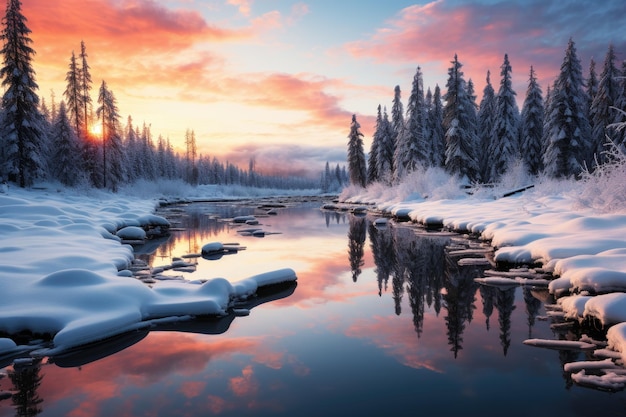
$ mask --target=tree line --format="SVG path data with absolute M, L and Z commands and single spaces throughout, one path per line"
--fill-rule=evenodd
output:
M 543 174 L 556 178 L 578 177 L 583 171 L 591 171 L 608 162 L 616 149 L 620 152 L 626 151 L 626 130 L 622 127 L 626 121 L 626 60 L 618 69 L 614 47 L 609 45 L 600 75 L 596 73 L 595 62 L 591 59 L 587 78 L 583 76 L 581 61 L 577 56 L 575 43 L 570 39 L 557 77 L 544 96 L 532 65 L 529 72 L 528 85 L 521 113 L 518 108 L 511 80 L 512 68 L 506 53 L 500 71 L 500 82 L 497 94 L 491 83 L 491 76 L 488 70 L 482 100 L 478 103 L 472 80 L 465 81 L 461 63 L 456 54 L 447 73 L 446 93 L 442 94 L 440 86 L 424 91 L 422 69 L 417 67 L 405 114 L 399 85 L 395 87 L 390 117 L 385 107 L 378 106 L 376 125 L 367 159 L 363 146 L 363 138 L 358 121 L 353 116 L 348 139 L 348 169 L 351 183 L 363 187 L 375 182 L 395 184 L 418 167 L 440 167 L 468 183 L 495 183 L 515 164 L 523 163 L 528 173 L 534 176 Z
M 122 184 L 135 182 L 139 180 L 181 179 L 191 184 L 228 184 L 293 189 L 307 189 L 320 187 L 318 181 L 300 177 L 288 177 L 265 175 L 256 172 L 253 158 L 247 170 L 198 152 L 194 130 L 187 130 L 185 137 L 185 152 L 176 153 L 169 139 L 159 135 L 155 141 L 149 125 L 135 125 L 131 116 L 123 125 L 115 95 L 104 79 L 99 86 L 96 103 L 92 102 L 91 93 L 93 84 L 85 42 L 81 42 L 79 56 L 72 52 L 65 80 L 67 85 L 62 98 L 58 103 L 53 92 L 49 103 L 39 97 L 32 61 L 35 54 L 26 17 L 21 13 L 21 0 L 8 0 L 0 39 L 4 42 L 0 54 L 3 60 L 0 72 L 4 93 L 0 101 L 0 181 L 11 181 L 22 187 L 30 186 L 37 180 L 54 180 L 69 186 L 84 185 L 115 190 Z

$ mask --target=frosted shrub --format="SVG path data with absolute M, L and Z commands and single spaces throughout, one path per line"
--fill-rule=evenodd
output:
M 459 179 L 454 176 L 450 176 L 444 169 L 437 167 L 429 167 L 425 168 L 420 166 L 413 171 L 405 176 L 399 184 L 392 189 L 388 186 L 383 187 L 387 193 L 392 193 L 401 201 L 420 199 L 424 198 L 431 199 L 452 199 L 466 194 Z
M 607 162 L 601 165 L 598 165 L 594 171 L 584 170 L 581 176 L 582 186 L 577 201 L 582 207 L 586 207 L 603 212 L 611 212 L 626 211 L 626 155 L 623 150 L 612 143 L 607 153 Z
M 350 201 L 354 199 L 354 198 L 363 194 L 364 194 L 365 190 L 361 187 L 353 185 L 349 185 L 343 189 L 339 196 L 339 200 L 342 201 Z

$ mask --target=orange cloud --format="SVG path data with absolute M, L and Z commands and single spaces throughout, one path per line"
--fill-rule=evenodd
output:
M 58 1 L 34 0 L 25 3 L 23 7 L 37 54 L 35 58 L 35 66 L 40 84 L 58 87 L 64 92 L 64 81 L 72 51 L 80 53 L 80 44 L 83 40 L 87 48 L 88 60 L 95 85 L 104 78 L 114 90 L 127 89 L 137 95 L 140 90 L 147 88 L 154 90 L 148 95 L 154 95 L 158 88 L 171 87 L 179 91 L 202 83 L 211 67 L 220 65 L 224 62 L 216 54 L 194 49 L 203 44 L 248 39 L 252 37 L 251 28 L 235 29 L 223 28 L 206 21 L 198 11 L 179 9 L 169 9 L 153 0 L 66 0 Z M 161 91 L 162 95 L 171 98 L 171 91 Z M 57 100 L 62 95 L 57 91 Z
M 82 38 L 89 44 L 108 49 L 110 53 L 120 55 L 130 52 L 142 54 L 148 53 L 173 51 L 189 47 L 199 41 L 220 41 L 238 39 L 250 35 L 244 31 L 221 28 L 208 23 L 197 11 L 179 9 L 175 10 L 169 9 L 152 0 L 126 0 L 120 1 L 98 0 L 65 0 L 59 1 L 33 0 L 24 3 L 23 12 L 27 17 L 34 40 L 41 40 L 42 44 L 68 47 L 79 43 Z
M 258 391 L 259 386 L 258 383 L 254 377 L 254 371 L 252 366 L 246 366 L 242 371 L 242 376 L 236 377 L 231 378 L 229 382 L 229 386 L 235 395 L 242 397 L 243 396 L 248 396 L 255 395 Z
M 198 397 L 202 393 L 206 386 L 206 382 L 200 381 L 188 381 L 181 384 L 180 390 L 186 398 L 193 398 Z

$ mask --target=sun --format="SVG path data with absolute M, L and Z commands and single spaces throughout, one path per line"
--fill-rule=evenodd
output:
M 94 123 L 96 124 L 92 124 L 89 128 L 89 130 L 92 136 L 101 136 L 102 134 L 102 125 L 98 123 Z

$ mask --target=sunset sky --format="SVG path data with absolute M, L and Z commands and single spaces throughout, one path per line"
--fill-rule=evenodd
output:
M 426 87 L 445 87 L 448 67 L 456 52 L 466 77 L 473 80 L 480 101 L 488 69 L 495 89 L 499 87 L 502 58 L 507 52 L 513 69 L 513 82 L 521 106 L 527 84 L 529 68 L 533 65 L 544 91 L 558 73 L 569 37 L 574 40 L 586 76 L 591 58 L 596 61 L 598 74 L 610 42 L 615 46 L 619 62 L 626 58 L 626 7 L 623 0 L 558 0 L 476 1 L 341 0 L 21 0 L 37 53 L 34 64 L 41 95 L 49 104 L 52 90 L 59 101 L 65 89 L 65 78 L 72 50 L 79 54 L 81 40 L 85 41 L 93 82 L 92 96 L 95 103 L 100 82 L 104 79 L 117 98 L 124 125 L 129 114 L 137 125 L 150 124 L 154 137 L 169 137 L 174 145 L 181 148 L 187 128 L 195 130 L 199 152 L 246 166 L 252 156 L 260 169 L 320 173 L 326 161 L 344 164 L 351 114 L 356 113 L 365 135 L 366 153 L 369 149 L 378 103 L 390 107 L 395 84 L 401 86 L 405 106 L 417 65 L 422 67 Z

